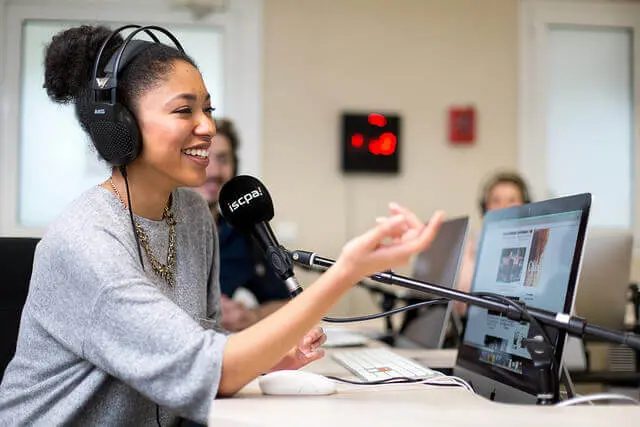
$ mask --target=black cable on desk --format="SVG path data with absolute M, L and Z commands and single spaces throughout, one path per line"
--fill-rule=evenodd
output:
M 366 386 L 402 384 L 420 384 L 437 386 L 456 387 L 460 387 L 470 392 L 475 393 L 470 383 L 458 377 L 442 375 L 431 377 L 423 377 L 419 378 L 405 377 L 393 377 L 379 380 L 367 381 L 355 381 L 333 376 L 325 376 L 329 379 L 340 382 L 355 385 L 362 385 Z M 439 380 L 443 380 L 445 382 L 440 382 Z
M 326 378 L 336 381 L 349 384 L 358 385 L 372 385 L 391 384 L 414 383 L 419 383 L 425 380 L 424 378 L 396 377 L 392 377 L 379 380 L 371 381 L 360 381 L 350 380 L 334 376 L 328 376 L 327 374 Z

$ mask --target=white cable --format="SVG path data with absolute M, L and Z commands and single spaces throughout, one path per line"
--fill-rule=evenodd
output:
M 429 385 L 448 385 L 455 386 L 463 388 L 468 391 L 468 390 L 465 385 L 462 384 L 454 380 L 449 379 L 447 380 L 438 381 L 434 380 L 429 380 L 422 382 L 422 384 Z
M 440 377 L 444 380 L 445 380 L 453 381 L 464 386 L 464 388 L 468 389 L 469 391 L 473 391 L 473 390 L 470 384 L 462 378 L 454 376 L 443 376 L 445 377 Z M 441 378 L 434 378 L 435 380 L 439 380 Z
M 563 393 L 561 391 L 561 395 L 564 394 L 564 398 L 561 397 L 561 401 L 567 400 L 568 396 L 565 391 L 565 393 Z M 584 395 L 577 393 L 573 396 L 576 397 L 584 397 Z M 591 406 L 593 406 L 595 405 L 592 401 L 588 401 L 590 402 L 586 402 Z
M 463 379 L 459 377 L 442 375 L 443 376 L 438 376 L 430 378 L 425 379 L 419 382 L 426 384 L 443 384 L 456 385 L 461 387 L 470 392 L 474 393 L 473 389 L 469 383 Z
M 624 395 L 620 394 L 608 393 L 599 393 L 595 394 L 587 395 L 575 397 L 571 399 L 559 402 L 554 406 L 562 407 L 575 405 L 583 403 L 589 403 L 594 401 L 605 400 L 623 401 L 629 403 L 636 405 L 640 405 L 640 401 L 631 397 Z

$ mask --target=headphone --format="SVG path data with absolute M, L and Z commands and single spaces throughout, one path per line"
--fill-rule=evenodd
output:
M 504 172 L 496 175 L 486 183 L 483 187 L 479 204 L 482 215 L 486 214 L 487 210 L 487 198 L 491 190 L 499 183 L 507 183 L 515 185 L 519 189 L 524 205 L 532 202 L 529 191 L 524 179 L 515 173 Z
M 94 145 L 100 155 L 111 165 L 122 167 L 133 161 L 140 153 L 142 140 L 140 130 L 135 117 L 127 107 L 118 102 L 117 93 L 117 83 L 118 75 L 123 68 L 151 44 L 160 42 L 151 30 L 163 33 L 173 42 L 178 50 L 184 54 L 184 50 L 176 38 L 167 30 L 158 26 L 125 25 L 112 32 L 103 43 L 99 50 L 92 72 L 91 88 L 92 92 L 88 115 L 88 130 Z M 111 40 L 122 31 L 131 28 L 137 28 L 124 41 L 112 56 L 103 70 L 103 75 L 99 77 L 100 64 L 104 50 Z M 148 34 L 153 41 L 132 40 L 135 35 L 143 31 Z

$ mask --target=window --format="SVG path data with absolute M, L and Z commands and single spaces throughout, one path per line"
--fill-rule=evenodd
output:
M 550 196 L 588 192 L 593 193 L 593 204 L 589 223 L 601 227 L 631 228 L 633 224 L 632 214 L 633 188 L 634 140 L 633 135 L 632 34 L 629 29 L 600 27 L 562 26 L 549 28 L 549 82 L 547 156 L 547 183 Z
M 51 102 L 42 87 L 44 73 L 43 50 L 54 34 L 61 30 L 81 24 L 76 22 L 57 22 L 33 20 L 26 22 L 23 28 L 22 75 L 20 90 L 19 170 L 18 213 L 19 224 L 25 227 L 45 227 L 74 199 L 85 190 L 104 181 L 110 174 L 110 169 L 105 162 L 100 160 L 88 137 L 80 128 L 75 118 L 73 105 L 61 105 Z M 167 26 L 169 30 L 176 36 L 185 50 L 198 64 L 216 109 L 215 114 L 222 116 L 224 112 L 223 99 L 223 36 L 220 31 L 210 27 L 195 28 L 191 27 Z M 111 24 L 110 28 L 116 28 L 122 24 Z

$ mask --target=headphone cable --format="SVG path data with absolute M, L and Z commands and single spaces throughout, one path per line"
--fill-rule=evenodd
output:
M 145 270 L 139 237 L 137 232 L 132 210 L 131 198 L 127 174 L 126 169 L 126 165 L 121 165 L 119 169 L 124 179 L 125 183 L 127 199 L 128 208 L 133 232 L 136 242 L 137 249 L 141 266 L 142 266 L 143 271 Z M 160 408 L 158 404 L 156 404 L 156 420 L 158 427 L 161 427 L 160 416 Z
M 119 168 L 125 182 L 127 199 L 128 208 L 133 232 L 136 242 L 140 263 L 144 271 L 145 269 L 142 255 L 140 242 L 136 228 L 135 221 L 133 216 L 131 200 L 130 192 L 127 174 L 125 165 L 119 166 Z

